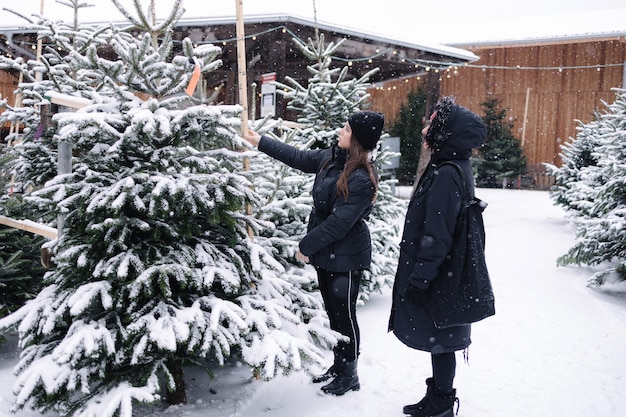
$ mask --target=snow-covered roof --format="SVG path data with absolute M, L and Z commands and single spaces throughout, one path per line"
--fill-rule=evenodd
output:
M 466 50 L 455 47 L 431 43 L 415 42 L 395 37 L 390 37 L 356 28 L 353 28 L 328 22 L 316 21 L 306 17 L 282 13 L 280 14 L 269 14 L 247 15 L 243 18 L 246 23 L 262 22 L 266 23 L 271 22 L 283 23 L 288 22 L 301 25 L 312 26 L 316 25 L 321 30 L 338 32 L 346 35 L 364 38 L 405 47 L 412 49 L 417 49 L 458 59 L 470 62 L 476 61 L 479 58 L 474 54 Z M 193 18 L 184 18 L 180 20 L 179 26 L 186 25 L 210 25 L 235 23 L 235 16 L 221 16 L 223 17 Z
M 327 22 L 316 21 L 305 17 L 282 13 L 276 14 L 267 14 L 245 15 L 244 20 L 245 23 L 254 23 L 258 22 L 263 23 L 273 22 L 280 23 L 290 23 L 314 27 L 316 25 L 321 30 L 337 32 L 345 35 L 363 38 L 408 48 L 420 50 L 468 62 L 474 62 L 480 58 L 469 51 L 455 47 L 432 43 L 418 43 L 408 40 L 395 37 L 387 37 L 383 35 L 369 32 L 362 29 L 352 28 Z M 236 25 L 236 18 L 233 14 L 227 16 L 183 18 L 178 22 L 178 26 L 208 26 L 230 24 Z M 9 33 L 20 33 L 24 32 L 24 25 L 19 25 L 0 27 L 0 32 Z M 123 25 L 128 23 L 121 21 L 111 21 L 116 25 Z M 91 22 L 95 24 L 100 23 L 109 23 L 104 21 L 102 22 Z
M 489 47 L 501 46 L 549 44 L 597 40 L 602 39 L 617 39 L 626 40 L 626 30 L 622 31 L 602 32 L 570 35 L 552 36 L 543 36 L 494 40 L 487 40 L 458 42 L 452 43 L 449 46 L 460 48 Z
M 448 34 L 446 44 L 458 47 L 472 45 L 480 46 L 514 44 L 531 43 L 552 43 L 614 37 L 619 38 L 626 38 L 626 7 L 608 10 L 598 10 L 582 12 L 563 12 L 556 15 L 550 15 L 536 16 L 531 19 L 525 18 L 517 18 L 498 21 L 498 20 L 491 21 L 487 24 L 477 24 L 472 31 L 464 33 L 456 33 Z
M 418 47 L 434 53 L 440 53 L 463 60 L 475 60 L 472 53 L 464 50 L 459 46 L 536 42 L 556 42 L 588 38 L 623 37 L 626 33 L 626 4 L 621 0 L 581 0 L 573 3 L 563 0 L 526 0 L 522 2 L 505 2 L 494 7 L 490 0 L 448 0 L 442 4 L 435 2 L 408 2 L 404 0 L 386 0 L 373 9 L 365 6 L 360 0 L 323 0 L 307 1 L 280 0 L 244 1 L 244 16 L 247 21 L 262 18 L 288 19 L 292 22 L 310 25 L 317 19 L 320 28 L 392 43 L 412 48 Z M 184 13 L 181 22 L 194 22 L 233 23 L 235 19 L 235 4 L 226 1 L 210 2 L 203 0 L 183 0 Z M 14 9 L 28 17 L 38 14 L 40 2 L 27 1 L 0 8 L 0 31 L 23 31 L 20 19 L 5 9 Z M 78 21 L 88 23 L 121 22 L 124 16 L 106 0 L 101 0 L 95 5 L 81 9 Z M 74 16 L 68 7 L 49 0 L 45 6 L 45 16 L 54 19 L 71 20 Z M 174 0 L 158 0 L 157 5 L 157 17 L 165 17 Z M 148 0 L 141 0 L 142 4 L 147 4 Z

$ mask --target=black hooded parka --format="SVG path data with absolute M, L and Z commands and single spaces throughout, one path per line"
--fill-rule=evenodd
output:
M 436 329 L 428 309 L 428 303 L 417 303 L 405 294 L 409 285 L 425 290 L 429 288 L 431 282 L 438 277 L 439 269 L 451 248 L 454 232 L 462 201 L 462 180 L 455 168 L 450 165 L 437 166 L 444 161 L 452 161 L 461 167 L 473 195 L 474 186 L 470 160 L 471 149 L 481 146 L 486 136 L 486 128 L 479 116 L 454 103 L 437 139 L 428 144 L 433 151 L 429 165 L 421 177 L 408 205 L 400 247 L 400 255 L 394 283 L 392 305 L 389 326 L 399 340 L 411 348 L 436 353 L 446 353 L 464 349 L 469 346 L 471 328 L 469 324 L 442 329 Z
M 348 152 L 335 146 L 322 150 L 301 150 L 263 135 L 258 146 L 259 150 L 288 165 L 303 172 L 316 174 L 312 191 L 313 207 L 309 218 L 307 234 L 299 243 L 300 252 L 308 257 L 311 265 L 333 272 L 345 272 L 362 270 L 368 268 L 371 262 L 371 240 L 369 230 L 365 222 L 372 210 L 375 187 L 370 178 L 367 169 L 362 166 L 352 172 L 348 178 L 349 195 L 347 199 L 337 193 L 336 183 L 343 170 Z M 375 175 L 377 175 L 375 164 L 371 162 Z

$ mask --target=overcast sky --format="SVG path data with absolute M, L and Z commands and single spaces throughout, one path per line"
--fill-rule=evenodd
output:
M 315 0 L 315 10 L 313 0 L 242 0 L 244 15 L 287 13 L 302 17 L 313 19 L 316 8 L 318 21 L 414 42 L 461 43 L 476 41 L 522 39 L 547 36 L 576 35 L 603 32 L 617 32 L 626 33 L 626 1 L 622 0 L 423 0 L 382 0 L 375 2 L 367 2 L 363 0 Z M 186 12 L 182 18 L 234 16 L 236 12 L 236 0 L 182 0 Z M 80 22 L 120 21 L 122 17 L 109 0 L 81 0 L 81 2 L 95 5 L 81 10 Z M 42 0 L 0 0 L 1 9 L 9 8 L 29 16 L 40 12 Z M 70 22 L 73 18 L 71 9 L 53 0 L 43 0 L 45 16 Z M 0 10 L 0 26 L 15 25 L 20 21 L 4 10 Z M 157 15 L 164 16 L 175 0 L 157 0 Z M 132 0 L 121 0 L 131 7 Z M 146 7 L 151 0 L 140 0 Z

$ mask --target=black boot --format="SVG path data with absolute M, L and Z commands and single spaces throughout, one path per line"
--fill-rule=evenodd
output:
M 349 362 L 343 361 L 339 362 L 338 374 L 330 383 L 322 387 L 321 390 L 325 393 L 340 396 L 351 390 L 360 390 L 360 385 L 357 373 L 357 360 Z
M 417 412 L 425 407 L 427 403 L 429 396 L 432 395 L 434 386 L 434 379 L 431 377 L 426 379 L 427 390 L 425 395 L 419 402 L 415 404 L 405 405 L 403 408 L 403 413 L 411 415 Z
M 341 361 L 340 355 L 335 350 L 334 355 L 334 360 L 333 364 L 323 374 L 315 376 L 311 379 L 313 383 L 320 383 L 328 380 L 337 376 L 339 365 Z
M 454 389 L 449 392 L 444 392 L 439 390 L 434 386 L 432 390 L 432 395 L 427 395 L 427 400 L 425 405 L 422 409 L 410 414 L 413 417 L 454 417 L 454 404 L 457 403 L 457 414 L 458 412 L 458 405 L 459 401 L 456 395 L 456 390 Z

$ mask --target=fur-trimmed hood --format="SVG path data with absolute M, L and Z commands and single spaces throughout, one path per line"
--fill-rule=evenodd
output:
M 436 159 L 468 159 L 471 155 L 471 150 L 482 146 L 486 139 L 486 126 L 480 117 L 468 109 L 455 103 L 451 97 L 443 97 L 436 105 L 434 116 L 428 131 L 424 138 L 436 156 Z

